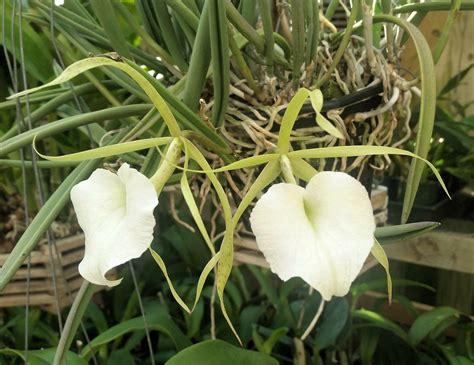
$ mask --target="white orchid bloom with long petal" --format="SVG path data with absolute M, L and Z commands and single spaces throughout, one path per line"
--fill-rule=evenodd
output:
M 313 177 L 305 188 L 293 184 L 283 183 L 273 185 L 258 201 L 251 214 L 250 221 L 258 246 L 268 262 L 272 271 L 285 281 L 293 277 L 300 277 L 321 294 L 324 300 L 330 300 L 332 296 L 343 296 L 347 294 L 351 284 L 357 276 L 370 252 L 374 242 L 375 225 L 371 203 L 367 192 L 361 183 L 346 173 L 336 172 L 320 172 Z
M 85 233 L 85 255 L 79 266 L 79 272 L 87 281 L 99 285 L 115 286 L 119 284 L 122 279 L 116 280 L 108 280 L 105 276 L 109 270 L 132 259 L 140 256 L 148 248 L 152 241 L 155 222 L 153 212 L 158 203 L 157 195 L 154 187 L 148 178 L 127 164 L 123 164 L 116 174 L 104 169 L 96 169 L 88 179 L 74 186 L 71 191 L 71 198 L 79 224 Z

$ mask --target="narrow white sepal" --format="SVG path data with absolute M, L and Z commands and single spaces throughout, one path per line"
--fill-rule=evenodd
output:
M 152 241 L 155 222 L 153 212 L 158 203 L 157 195 L 154 187 L 148 178 L 127 164 L 123 164 L 116 174 L 104 169 L 96 169 L 88 179 L 74 186 L 71 191 L 71 198 L 79 224 L 85 233 L 85 255 L 79 266 L 79 272 L 85 279 L 94 284 L 112 286 L 118 285 L 122 279 L 112 281 L 105 278 L 106 273 L 111 269 L 141 255 L 148 248 Z
M 360 182 L 345 173 L 337 172 L 320 172 L 312 178 L 305 189 L 293 184 L 282 183 L 273 185 L 258 201 L 251 214 L 250 221 L 258 246 L 268 262 L 272 271 L 285 281 L 293 277 L 300 277 L 321 294 L 324 300 L 330 300 L 332 296 L 343 296 L 347 294 L 351 284 L 357 276 L 373 245 L 375 225 L 371 203 L 367 192 Z

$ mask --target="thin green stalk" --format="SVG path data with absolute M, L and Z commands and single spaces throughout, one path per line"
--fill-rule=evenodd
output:
M 238 31 L 254 45 L 259 53 L 264 54 L 265 50 L 265 42 L 263 37 L 258 34 L 258 33 L 245 19 L 234 6 L 230 0 L 224 0 L 226 8 L 227 16 L 232 24 L 236 27 Z
M 308 28 L 307 35 L 306 64 L 308 65 L 313 61 L 316 65 L 317 59 L 317 48 L 319 44 L 319 0 L 306 0 L 307 11 L 306 9 L 307 15 Z
M 265 55 L 267 66 L 268 73 L 273 76 L 273 67 L 274 45 L 273 30 L 272 17 L 272 13 L 271 4 L 270 0 L 258 0 L 258 4 L 263 27 L 264 36 L 265 44 Z
M 173 68 L 174 63 L 173 59 L 169 53 L 165 50 L 157 43 L 151 37 L 141 26 L 134 17 L 122 3 L 115 1 L 114 5 L 123 18 L 125 19 L 135 32 L 141 36 L 143 41 L 150 49 L 154 51 L 156 55 L 160 57 L 162 61 L 166 68 L 176 76 L 181 76 L 178 74 L 176 74 L 176 69 Z
M 57 347 L 53 362 L 53 365 L 60 365 L 64 364 L 65 356 L 71 346 L 81 322 L 83 316 L 94 293 L 97 287 L 97 286 L 84 280 L 75 298 L 70 310 Z
M 229 37 L 229 46 L 233 56 L 237 64 L 239 69 L 246 80 L 249 87 L 254 91 L 257 96 L 257 98 L 260 93 L 260 89 L 257 84 L 253 77 L 252 73 L 244 58 L 242 53 L 234 37 L 234 33 L 230 25 L 228 29 Z
M 112 3 L 111 0 L 91 0 L 91 3 L 94 13 L 98 19 L 104 30 L 105 34 L 110 42 L 114 50 L 122 56 L 131 59 L 133 59 L 132 55 L 129 50 L 125 36 L 121 28 Z
M 199 23 L 199 19 L 182 1 L 178 0 L 166 0 L 167 4 L 178 14 L 179 14 L 194 31 L 197 32 L 198 27 Z
M 436 44 L 435 48 L 433 52 L 433 56 L 434 64 L 437 64 L 444 50 L 449 38 L 450 33 L 454 23 L 454 21 L 460 9 L 463 0 L 452 0 L 451 7 L 448 16 L 444 24 L 442 29 L 441 34 Z
M 209 18 L 212 70 L 214 101 L 212 109 L 212 122 L 216 127 L 220 127 L 224 120 L 229 98 L 230 72 L 229 47 L 227 30 L 228 28 L 226 13 L 224 6 L 221 0 L 209 0 Z
M 81 162 L 75 161 L 36 161 L 35 164 L 40 168 L 52 168 L 63 167 L 76 166 Z M 0 167 L 5 167 L 22 168 L 23 166 L 26 168 L 33 168 L 33 162 L 31 161 L 14 160 L 8 159 L 0 159 Z
M 449 11 L 452 6 L 452 1 L 432 1 L 434 2 L 429 2 L 413 3 L 400 6 L 393 9 L 393 14 L 398 14 L 415 12 L 438 11 Z M 464 11 L 470 11 L 474 10 L 474 2 L 470 1 L 463 1 L 460 6 L 459 10 Z
M 339 4 L 339 0 L 330 0 L 330 1 L 325 13 L 325 17 L 330 21 L 334 15 L 337 8 Z
M 80 126 L 112 119 L 117 119 L 135 115 L 144 114 L 152 108 L 152 105 L 148 104 L 138 104 L 118 107 L 114 107 L 98 111 L 76 115 L 69 117 L 47 124 L 38 127 L 20 134 L 0 143 L 0 156 L 4 156 L 22 147 L 32 143 L 33 139 L 39 140 L 64 131 L 73 129 Z
M 209 32 L 209 0 L 206 0 L 200 19 L 191 57 L 183 98 L 183 103 L 193 111 L 197 111 L 199 106 L 199 100 L 204 87 L 210 62 L 210 46 L 209 41 L 210 37 Z
M 155 16 L 159 26 L 162 33 L 162 39 L 166 45 L 172 58 L 174 62 L 179 68 L 182 72 L 186 72 L 189 67 L 184 57 L 183 48 L 178 39 L 175 32 L 168 9 L 167 5 L 165 0 L 155 0 L 152 4 Z
M 305 51 L 304 48 L 305 33 L 304 12 L 304 0 L 292 0 L 291 3 L 292 27 L 293 53 L 293 71 L 292 76 L 293 84 L 293 88 L 297 89 L 299 84 L 299 80 L 301 75 L 301 70 L 304 60 Z
M 343 56 L 346 49 L 349 43 L 353 28 L 359 12 L 360 6 L 360 0 L 354 0 L 352 5 L 353 5 L 350 16 L 348 20 L 347 25 L 340 43 L 339 47 L 334 56 L 333 61 L 328 69 L 321 79 L 320 78 L 312 89 L 318 89 L 322 87 L 326 82 L 330 80 L 333 72 L 335 70 Z
M 75 86 L 73 90 L 62 91 L 62 94 L 59 95 L 50 100 L 31 113 L 30 118 L 33 125 L 40 120 L 50 113 L 56 110 L 60 106 L 74 99 L 74 94 L 79 95 L 84 95 L 90 93 L 95 90 L 94 85 L 88 83 L 81 85 Z M 4 135 L 0 137 L 0 143 L 5 141 L 10 138 L 16 135 L 18 130 L 18 125 L 14 124 Z M 6 101 L 5 103 L 15 102 L 15 100 L 10 101 Z

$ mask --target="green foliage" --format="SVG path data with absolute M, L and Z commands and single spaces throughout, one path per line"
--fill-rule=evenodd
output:
M 442 9 L 451 10 L 434 55 L 438 59 L 457 10 L 471 7 L 458 1 L 417 4 L 375 4 L 377 15 L 362 25 L 372 27 L 372 21 L 402 28 L 414 39 L 420 61 L 422 90 L 417 139 L 412 152 L 371 143 L 367 147 L 350 140 L 342 144 L 346 136 L 323 115 L 323 99 L 352 92 L 344 89 L 335 74 L 348 68 L 343 58 L 355 47 L 380 47 L 382 34 L 380 24 L 361 32 L 356 21 L 361 18 L 361 1 L 354 1 L 346 27 L 332 32 L 320 26 L 318 1 L 292 1 L 283 8 L 268 0 L 254 1 L 96 0 L 92 1 L 66 0 L 65 6 L 51 8 L 47 1 L 25 1 L 22 25 L 23 51 L 9 32 L 20 33 L 8 0 L 3 16 L 5 33 L 0 37 L 11 58 L 19 62 L 24 51 L 29 86 L 61 85 L 59 89 L 43 91 L 25 98 L 0 102 L 0 144 L 1 190 L 23 192 L 34 199 L 34 191 L 20 172 L 23 167 L 35 172 L 50 196 L 43 205 L 30 203 L 35 216 L 3 266 L 0 281 L 0 288 L 4 288 L 26 257 L 68 204 L 70 189 L 103 162 L 117 163 L 117 157 L 143 168 L 148 175 L 168 161 L 155 148 L 175 137 L 182 145 L 185 165 L 169 179 L 180 184 L 186 206 L 179 200 L 176 214 L 200 235 L 181 225 L 167 213 L 175 208 L 160 196 L 159 231 L 150 251 L 163 272 L 158 271 L 151 255 L 146 254 L 137 263 L 138 289 L 146 312 L 141 316 L 139 298 L 125 266 L 123 283 L 112 291 L 99 294 L 101 304 L 90 303 L 88 298 L 75 303 L 81 309 L 69 318 L 60 341 L 51 315 L 31 309 L 28 320 L 30 347 L 36 348 L 26 354 L 20 349 L 24 346 L 25 322 L 23 311 L 9 310 L 0 330 L 0 361 L 19 363 L 27 357 L 30 364 L 49 364 L 65 355 L 68 364 L 117 364 L 152 363 L 187 364 L 238 363 L 291 364 L 297 355 L 308 363 L 325 364 L 343 354 L 352 364 L 433 363 L 442 361 L 463 364 L 474 360 L 472 320 L 449 308 L 438 308 L 417 317 L 410 328 L 397 324 L 375 311 L 357 308 L 356 302 L 369 290 L 385 289 L 385 281 L 366 282 L 354 287 L 351 298 L 337 298 L 327 303 L 317 326 L 304 343 L 299 340 L 319 307 L 321 298 L 297 278 L 281 284 L 270 271 L 252 266 L 233 267 L 233 233 L 252 200 L 283 173 L 307 180 L 318 171 L 308 161 L 339 157 L 397 154 L 413 157 L 406 190 L 403 220 L 407 219 L 420 182 L 430 146 L 435 166 L 468 182 L 473 180 L 472 118 L 464 113 L 466 106 L 457 105 L 456 112 L 444 107 L 435 108 L 434 66 L 429 47 L 414 24 L 391 14 Z M 258 114 L 273 108 L 275 100 L 287 109 L 281 121 L 278 143 L 259 144 L 257 152 L 239 156 L 243 145 L 257 145 L 260 137 L 235 145 L 224 122 L 230 122 L 231 128 L 256 128 L 260 134 L 278 134 L 271 128 L 255 127 L 263 118 Z M 298 148 L 294 126 L 308 97 L 314 126 L 342 145 L 324 148 Z M 190 184 L 201 178 L 203 173 L 213 187 L 213 199 L 218 200 L 224 216 L 213 222 L 213 229 L 225 233 L 221 243 L 211 240 L 210 223 L 197 202 Z M 375 233 L 381 244 L 406 239 L 437 227 L 434 222 L 383 228 Z M 235 197 L 224 177 L 231 170 L 257 168 L 257 172 L 242 197 Z M 470 66 L 446 84 L 438 98 L 443 98 L 469 73 Z M 35 161 L 33 149 L 27 149 L 34 141 L 42 156 L 58 156 L 50 161 Z M 370 44 L 358 45 L 352 34 L 371 34 L 374 38 Z M 440 143 L 430 143 L 434 120 L 435 142 L 442 138 L 457 146 L 450 152 Z M 339 1 L 331 1 L 324 14 L 331 21 Z M 402 279 L 394 281 L 394 286 L 425 286 Z M 91 342 L 77 331 L 81 317 Z M 362 71 L 361 80 L 368 83 L 375 71 Z M 332 61 L 324 65 L 320 51 L 329 53 Z M 389 271 L 382 248 L 377 257 Z M 454 340 L 446 333 L 454 327 L 459 335 Z M 147 354 L 147 330 L 154 355 Z M 0 96 L 10 94 L 4 87 L 2 72 Z M 61 73 L 58 63 L 74 64 Z M 428 162 L 441 185 L 445 187 L 435 168 Z M 234 346 L 239 335 L 243 348 Z M 448 160 L 463 153 L 464 159 Z M 214 336 L 226 341 L 210 340 Z

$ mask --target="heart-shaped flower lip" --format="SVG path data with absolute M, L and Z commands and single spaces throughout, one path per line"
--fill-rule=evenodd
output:
M 139 257 L 148 248 L 152 241 L 155 222 L 153 212 L 158 203 L 157 195 L 154 187 L 148 178 L 127 164 L 123 164 L 116 174 L 104 169 L 96 169 L 88 179 L 77 184 L 71 189 L 71 199 L 80 225 L 84 232 L 85 238 L 85 255 L 79 266 L 79 272 L 85 279 L 94 284 L 112 286 L 118 285 L 122 279 L 110 281 L 104 275 L 111 269 L 132 259 Z
M 306 188 L 294 184 L 282 183 L 273 185 L 258 201 L 251 214 L 250 221 L 258 246 L 268 262 L 272 271 L 285 281 L 293 277 L 300 277 L 321 294 L 324 300 L 330 300 L 332 296 L 343 296 L 347 294 L 351 284 L 357 276 L 374 243 L 375 223 L 370 199 L 367 192 L 361 183 L 346 173 L 338 172 L 320 172 L 311 179 Z

